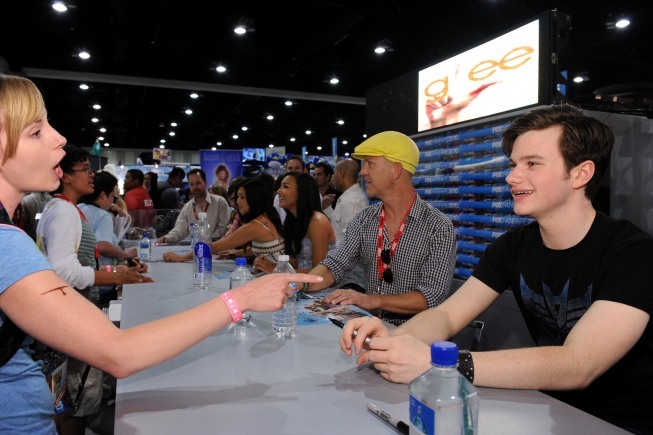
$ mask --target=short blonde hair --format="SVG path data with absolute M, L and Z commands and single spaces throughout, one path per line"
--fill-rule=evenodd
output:
M 2 152 L 1 158 L 3 163 L 15 156 L 21 132 L 29 125 L 38 120 L 45 105 L 42 95 L 34 83 L 28 79 L 16 76 L 0 74 L 0 135 L 5 136 L 5 143 L 1 145 L 0 151 Z

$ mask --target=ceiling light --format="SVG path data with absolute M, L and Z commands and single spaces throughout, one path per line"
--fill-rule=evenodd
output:
M 322 147 L 321 146 L 317 146 L 317 150 L 320 151 L 322 150 Z
M 104 142 L 104 147 L 109 147 L 110 145 L 107 141 L 105 144 Z
M 231 137 L 234 139 L 238 139 L 240 137 L 236 134 L 235 134 Z
M 344 120 L 340 119 L 335 122 L 339 125 L 344 125 L 345 121 L 344 123 Z
M 336 77 L 332 77 L 329 81 L 330 84 L 335 85 L 339 83 L 339 79 Z
M 194 112 L 190 109 L 185 109 L 184 113 L 187 115 L 192 115 L 193 113 Z
M 177 134 L 173 131 L 171 131 L 167 134 L 169 134 L 169 136 L 173 137 Z
M 272 120 L 274 119 L 274 116 L 270 114 L 266 116 L 266 119 L 271 121 Z
M 90 120 L 94 123 L 100 122 L 99 121 L 99 119 L 95 117 Z
M 99 136 L 97 139 L 97 140 L 102 141 L 105 139 L 103 136 Z
M 246 126 L 242 126 L 241 129 L 243 131 L 248 131 L 248 127 Z
M 393 51 L 392 44 L 391 40 L 386 39 L 382 39 L 377 45 L 374 49 L 374 52 L 378 54 L 382 54 L 388 52 Z
M 218 141 L 216 144 L 219 146 L 223 145 L 222 144 L 222 142 Z
M 238 23 L 236 27 L 235 26 L 234 31 L 237 35 L 241 36 L 247 33 L 248 32 L 252 32 L 255 30 L 252 25 L 253 24 L 251 20 L 247 18 L 241 18 Z
M 305 133 L 307 135 L 311 135 L 312 133 L 312 131 L 310 130 L 306 130 Z
M 367 134 L 363 134 L 362 136 L 363 138 L 367 138 Z
M 274 148 L 274 144 L 270 143 L 272 144 L 269 144 L 269 148 Z
M 582 83 L 584 80 L 585 79 L 581 76 L 577 76 L 573 78 L 573 81 L 576 83 Z
M 295 137 L 292 137 L 289 139 L 291 142 L 295 142 L 296 141 Z
M 287 106 L 292 106 L 293 104 L 294 103 L 290 100 L 286 100 L 284 104 Z
M 343 145 L 347 145 L 348 143 L 348 141 L 347 140 L 343 140 L 342 143 Z
M 347 152 L 343 154 L 346 156 L 348 156 L 351 155 Z
M 87 60 L 92 56 L 86 51 L 82 51 L 78 53 L 78 56 L 83 60 Z
M 191 93 L 190 96 L 191 97 L 189 98 L 196 99 L 200 96 L 196 93 Z
M 308 153 L 308 151 L 304 151 L 304 154 L 307 155 Z
M 219 73 L 223 73 L 227 71 L 226 67 L 222 65 L 218 65 L 216 68 L 216 71 Z
M 93 107 L 93 109 L 97 110 L 101 109 L 101 105 L 97 104 L 95 104 L 91 107 Z
M 166 140 L 165 139 L 161 139 L 160 142 L 161 144 L 162 142 L 162 144 L 166 142 Z
M 178 126 L 179 125 L 175 122 L 171 122 L 170 124 L 171 128 L 172 126 L 173 128 Z
M 621 18 L 623 19 L 619 19 L 615 24 L 616 27 L 620 29 L 624 28 L 630 25 L 630 20 L 629 20 L 626 18 Z
M 161 144 L 159 147 L 159 148 L 164 149 L 165 147 L 165 145 Z
M 211 148 L 214 152 L 217 148 L 215 146 Z
M 81 90 L 88 90 L 89 88 L 90 87 L 86 84 L 80 84 L 79 87 Z
M 66 12 L 68 8 L 67 7 L 64 3 L 59 1 L 56 1 L 52 3 L 52 8 L 56 11 L 60 13 Z
M 103 127 L 98 130 L 101 131 L 99 132 L 106 133 L 107 129 L 106 131 L 106 128 Z

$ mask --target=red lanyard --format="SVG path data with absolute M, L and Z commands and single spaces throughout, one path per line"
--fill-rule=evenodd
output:
M 56 197 L 64 200 L 68 202 L 74 206 L 77 210 L 83 220 L 88 223 L 88 221 L 81 209 L 69 199 L 62 194 L 54 194 L 54 197 Z
M 194 201 L 193 206 L 193 210 L 194 216 L 197 222 L 199 219 L 198 215 L 195 209 L 195 205 L 196 203 Z M 209 205 L 208 200 L 205 204 L 205 206 L 203 212 L 206 213 L 208 209 Z
M 380 281 L 383 277 L 383 274 L 388 267 L 389 269 L 389 264 L 384 263 L 381 257 L 381 253 L 383 250 L 384 242 L 383 231 L 385 227 L 385 209 L 383 204 L 380 212 L 377 239 L 377 259 L 378 277 Z M 414 196 L 410 206 L 406 212 L 399 227 L 395 233 L 389 249 L 390 251 L 390 258 L 392 259 L 406 226 L 406 219 L 415 202 L 416 197 L 416 193 L 414 190 Z

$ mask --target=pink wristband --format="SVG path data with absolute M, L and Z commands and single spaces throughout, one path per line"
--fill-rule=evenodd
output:
M 231 315 L 233 323 L 240 321 L 243 316 L 237 302 L 233 297 L 228 291 L 221 294 L 220 296 L 226 305 Z

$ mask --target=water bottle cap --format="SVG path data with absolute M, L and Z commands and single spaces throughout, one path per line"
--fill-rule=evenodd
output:
M 278 260 L 280 262 L 288 262 L 289 260 L 289 255 L 279 255 Z
M 247 262 L 246 258 L 242 257 L 238 257 L 237 259 L 236 257 L 235 263 L 237 267 L 245 267 L 247 263 Z
M 431 344 L 431 363 L 440 366 L 454 366 L 457 364 L 458 356 L 458 346 L 454 343 L 446 341 L 438 341 Z
M 149 234 L 148 232 L 144 232 L 142 237 L 145 238 L 149 238 Z

